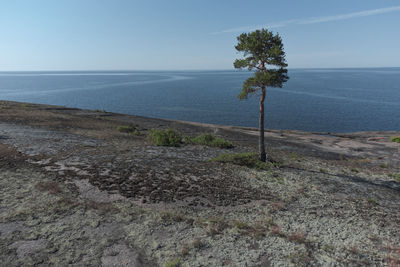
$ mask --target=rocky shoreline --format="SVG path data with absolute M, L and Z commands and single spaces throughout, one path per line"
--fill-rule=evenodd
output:
M 366 132 L 343 134 L 332 134 L 271 130 L 265 133 L 268 152 L 280 165 L 269 170 L 258 170 L 236 165 L 209 161 L 222 153 L 236 153 L 256 151 L 257 141 L 257 129 L 165 120 L 104 112 L 34 104 L 0 101 L 0 235 L 0 261 L 8 266 L 45 266 L 54 265 L 99 266 L 331 266 L 338 265 L 396 266 L 400 259 L 400 144 L 389 141 L 391 136 L 400 136 L 400 132 Z M 179 147 L 158 147 L 147 141 L 146 136 L 152 128 L 159 129 L 171 128 L 185 135 L 194 136 L 200 133 L 212 133 L 233 142 L 234 148 L 224 149 L 193 145 L 183 145 Z M 120 132 L 115 129 L 122 125 L 134 126 L 142 134 L 134 135 Z

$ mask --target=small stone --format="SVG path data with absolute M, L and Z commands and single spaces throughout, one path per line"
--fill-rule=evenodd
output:
M 153 249 L 156 250 L 160 249 L 161 248 L 161 244 L 157 243 L 159 242 L 154 241 L 152 245 Z
M 28 234 L 27 239 L 28 240 L 38 240 L 39 238 L 39 234 L 35 233 L 36 232 L 32 232 Z
M 95 220 L 91 222 L 90 225 L 91 227 L 96 228 L 100 225 L 100 221 L 96 220 Z
M 31 220 L 25 221 L 25 225 L 28 226 L 34 226 L 39 225 L 42 221 L 39 219 L 33 219 L 35 220 Z

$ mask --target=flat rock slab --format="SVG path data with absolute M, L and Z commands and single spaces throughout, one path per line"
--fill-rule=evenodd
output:
M 100 203 L 106 203 L 125 199 L 124 197 L 118 194 L 110 194 L 106 192 L 108 191 L 101 191 L 96 187 L 92 185 L 86 180 L 74 180 L 73 183 L 78 187 L 80 194 L 81 197 L 85 199 Z
M 77 146 L 89 146 L 93 147 L 99 144 L 94 139 L 58 131 L 44 129 L 22 125 L 18 125 L 0 122 L 0 135 L 3 143 L 12 145 L 18 148 L 22 152 L 30 156 L 33 156 L 41 154 L 48 154 L 53 155 L 61 152 L 70 150 Z
M 103 255 L 101 259 L 102 266 L 105 267 L 130 266 L 131 267 L 144 267 L 149 265 L 145 265 L 144 260 L 138 252 L 134 250 L 129 248 L 124 244 L 115 244 L 109 247 L 104 250 Z
M 28 240 L 18 241 L 14 243 L 10 246 L 10 248 L 14 248 L 16 249 L 18 258 L 23 258 L 28 255 L 36 252 L 39 251 L 45 247 L 47 243 L 47 241 L 43 239 L 39 239 L 37 240 Z
M 25 228 L 22 222 L 12 222 L 8 223 L 0 223 L 0 235 L 4 236 L 12 233 L 18 231 L 24 231 L 25 229 Z

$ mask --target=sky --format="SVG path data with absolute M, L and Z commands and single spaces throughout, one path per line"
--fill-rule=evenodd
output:
M 289 68 L 391 67 L 400 67 L 400 1 L 372 0 L 337 0 L 333 1 L 307 0 L 300 1 L 238 0 L 148 0 L 144 1 L 128 0 L 2 0 L 0 4 L 0 71 L 81 70 L 176 70 L 233 69 L 233 61 L 240 56 L 234 48 L 239 34 L 261 28 L 268 28 L 282 37 Z

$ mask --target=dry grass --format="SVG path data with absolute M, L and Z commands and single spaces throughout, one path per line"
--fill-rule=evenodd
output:
M 97 210 L 100 214 L 104 215 L 105 214 L 112 214 L 120 212 L 118 211 L 120 210 L 111 203 L 101 203 L 93 201 L 87 201 L 84 206 L 85 206 L 86 209 L 90 209 Z
M 304 233 L 300 232 L 292 232 L 294 233 L 290 233 L 287 238 L 288 238 L 289 241 L 297 243 L 305 243 L 306 239 L 306 237 Z
M 203 247 L 203 244 L 199 238 L 195 238 L 192 243 L 192 246 L 197 249 L 201 249 L 199 248 Z
M 284 202 L 275 202 L 271 204 L 271 210 L 274 211 L 280 211 L 284 209 Z
M 276 225 L 272 225 L 270 231 L 270 235 L 275 236 L 281 237 L 285 237 L 286 236 L 282 231 L 280 227 L 281 226 Z
M 183 256 L 187 256 L 189 253 L 189 249 L 187 245 L 184 245 L 181 250 L 182 257 Z
M 231 223 L 231 225 L 235 228 L 239 230 L 246 230 L 250 228 L 250 226 L 243 222 L 236 220 L 232 220 Z
M 53 181 L 42 181 L 44 182 L 40 182 L 35 185 L 35 189 L 42 192 L 47 192 L 51 194 L 57 194 L 62 193 L 62 190 L 57 182 Z
M 194 221 L 193 219 L 182 214 L 176 212 L 170 211 L 162 211 L 160 215 L 162 220 L 165 222 L 184 222 L 190 225 L 192 225 Z
M 395 267 L 400 266 L 400 246 L 395 246 L 390 243 L 389 243 L 385 245 L 384 248 L 387 252 L 385 260 L 389 267 Z
M 211 236 L 217 235 L 218 234 L 222 234 L 224 230 L 231 227 L 231 225 L 229 225 L 229 223 L 222 218 L 212 218 L 210 219 L 201 219 L 196 221 L 196 224 L 205 229 L 205 231 L 206 235 Z
M 350 253 L 351 252 L 353 254 L 357 254 L 359 250 L 358 249 L 357 245 L 354 245 L 352 246 L 348 249 Z

